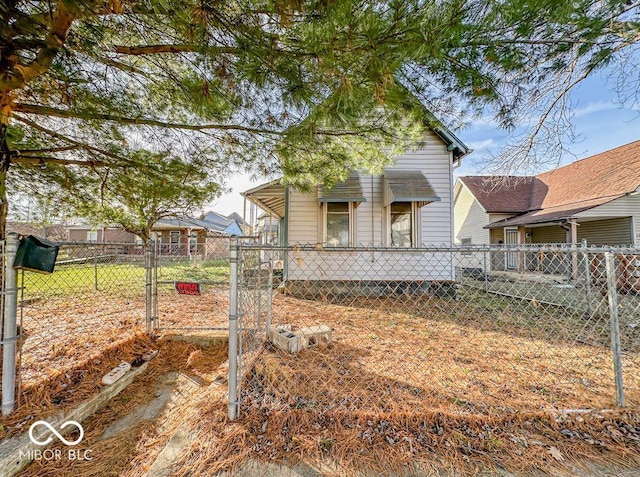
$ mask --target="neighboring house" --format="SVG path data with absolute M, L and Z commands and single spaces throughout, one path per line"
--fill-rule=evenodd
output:
M 31 235 L 36 236 L 54 241 L 67 241 L 67 232 L 64 225 L 60 224 L 52 225 L 43 227 L 28 223 L 22 222 L 15 222 L 9 221 L 6 226 L 7 231 L 19 234 L 21 236 L 26 236 Z
M 228 243 L 225 239 L 232 235 L 242 235 L 242 229 L 235 218 L 228 218 L 214 212 L 207 212 L 202 219 L 186 218 L 167 218 L 159 220 L 152 229 L 152 237 L 160 241 L 159 250 L 162 255 L 190 256 L 199 255 L 208 258 L 222 258 L 228 256 Z M 93 227 L 89 225 L 75 225 L 67 227 L 69 241 L 86 241 L 100 243 L 141 243 L 141 239 L 135 235 L 118 227 Z
M 523 177 L 488 177 L 480 176 L 460 177 L 454 189 L 455 241 L 461 244 L 581 243 L 585 239 L 589 245 L 640 245 L 640 140 L 535 176 Z
M 640 141 L 637 141 L 535 176 L 520 177 L 472 176 L 459 178 L 454 189 L 455 242 L 462 245 L 493 244 L 511 246 L 529 244 L 577 244 L 585 241 L 589 245 L 601 246 L 640 245 Z M 564 252 L 491 252 L 487 268 L 493 271 L 509 270 L 530 271 L 571 276 L 577 278 L 581 266 L 575 255 L 570 257 Z
M 258 216 L 256 225 L 255 232 L 261 239 L 261 244 L 279 245 L 279 219 L 268 213 L 263 213 Z
M 116 227 L 96 227 L 86 224 L 77 224 L 66 227 L 67 233 L 67 239 L 72 242 L 85 242 L 108 243 L 129 243 L 140 242 L 139 238 L 133 234 Z
M 279 221 L 280 240 L 281 244 L 319 244 L 323 247 L 347 247 L 362 244 L 401 248 L 414 248 L 424 244 L 451 244 L 453 240 L 453 219 L 452 184 L 453 170 L 470 150 L 445 127 L 435 127 L 427 133 L 423 149 L 405 153 L 395 159 L 395 164 L 380 175 L 354 173 L 345 181 L 328 190 L 316 186 L 309 194 L 282 185 L 279 179 L 245 191 L 242 195 Z M 453 280 L 453 267 L 450 259 L 443 259 L 435 266 L 433 261 L 422 265 L 413 263 L 409 270 L 395 266 L 385 260 L 382 254 L 374 264 L 369 257 L 367 263 L 354 263 L 354 260 L 365 260 L 364 254 L 354 255 L 345 250 L 340 267 L 324 267 L 317 262 L 314 267 L 289 267 L 288 279 L 359 280 L 366 278 L 374 280 Z M 319 253 L 314 259 L 321 260 L 329 256 Z M 368 277 L 362 277 L 362 270 L 368 270 Z
M 233 212 L 227 216 L 227 219 L 234 220 L 240 229 L 241 229 L 242 235 L 248 235 L 250 228 L 245 222 L 243 218 L 236 212 Z
M 204 213 L 200 218 L 200 220 L 211 232 L 223 235 L 230 236 L 234 235 L 239 236 L 243 235 L 243 229 L 244 223 L 241 217 L 235 212 L 228 216 L 227 216 L 211 211 Z

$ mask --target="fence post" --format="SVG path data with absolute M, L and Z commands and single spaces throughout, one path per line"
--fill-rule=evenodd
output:
M 18 338 L 17 333 L 17 274 L 13 266 L 19 242 L 18 235 L 13 233 L 8 233 L 5 244 L 4 277 L 4 296 L 5 304 L 4 309 L 3 346 L 2 389 L 2 402 L 1 407 L 2 415 L 6 416 L 12 413 L 15 407 L 16 375 L 16 346 Z
M 238 237 L 235 236 L 230 239 L 229 246 L 230 268 L 230 298 L 229 321 L 229 337 L 228 358 L 229 364 L 228 387 L 228 418 L 232 421 L 237 417 L 238 411 L 237 381 L 238 357 L 238 283 L 239 279 L 238 268 L 238 251 L 239 253 Z
M 487 267 L 487 251 L 486 249 L 483 253 L 483 258 L 484 284 L 484 292 L 487 293 L 488 291 L 488 275 L 489 271 Z
M 268 334 L 271 328 L 272 316 L 272 307 L 273 285 L 273 251 L 269 251 L 268 270 L 268 278 L 267 301 L 267 306 L 266 327 L 265 332 Z
M 591 287 L 591 265 L 588 250 L 587 240 L 582 238 L 582 244 L 584 264 L 585 278 L 585 288 L 587 307 L 590 318 L 593 314 L 593 311 L 591 295 L 592 292 Z
M 616 392 L 616 404 L 620 407 L 624 407 L 624 395 L 623 376 L 621 354 L 621 345 L 620 330 L 618 318 L 618 310 L 616 278 L 615 255 L 611 252 L 605 252 L 608 299 L 610 315 L 611 343 L 611 348 L 613 356 L 613 362 Z
M 95 291 L 98 291 L 99 287 L 98 280 L 98 257 L 99 251 L 97 247 L 95 247 L 94 250 L 94 287 Z
M 152 265 L 153 267 L 152 248 L 153 244 L 149 238 L 145 243 L 145 247 L 144 251 L 145 257 L 145 304 L 146 326 L 147 334 L 151 333 L 152 329 Z

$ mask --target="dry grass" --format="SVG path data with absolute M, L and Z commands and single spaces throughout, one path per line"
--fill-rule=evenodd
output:
M 537 472 L 547 475 L 586 475 L 593 463 L 610 469 L 640 466 L 640 414 L 637 409 L 640 367 L 637 355 L 625 355 L 629 409 L 614 410 L 613 378 L 609 351 L 599 344 L 583 345 L 568 331 L 553 332 L 563 318 L 530 313 L 535 319 L 546 320 L 533 330 L 522 325 L 521 315 L 511 316 L 509 310 L 484 315 L 478 308 L 458 304 L 454 313 L 441 299 L 431 298 L 422 316 L 387 312 L 390 300 L 368 300 L 349 307 L 277 296 L 274 305 L 274 323 L 296 327 L 325 323 L 333 328 L 334 342 L 329 346 L 309 349 L 292 356 L 254 340 L 257 357 L 247 372 L 243 390 L 242 417 L 237 423 L 226 422 L 224 403 L 208 403 L 187 426 L 196 438 L 174 469 L 175 476 L 210 476 L 219 470 L 238 467 L 249 458 L 289 465 L 299 462 L 332 463 L 335 476 L 398 471 L 448 472 L 457 475 L 474 475 L 500 468 L 526 475 Z M 402 308 L 409 311 L 412 304 L 404 302 Z
M 160 328 L 186 328 L 190 327 L 213 328 L 228 328 L 229 302 L 229 289 L 217 286 L 201 285 L 202 296 L 178 295 L 173 288 L 164 286 L 158 289 L 158 320 Z
M 302 461 L 317 465 L 332 463 L 335 476 L 386 475 L 393 472 L 410 473 L 422 469 L 424 475 L 460 475 L 471 476 L 501 468 L 525 476 L 538 471 L 548 475 L 585 476 L 589 465 L 598 464 L 610 468 L 626 468 L 640 465 L 640 432 L 637 425 L 640 416 L 633 412 L 617 412 L 559 415 L 544 413 L 517 413 L 506 416 L 464 415 L 439 412 L 360 412 L 248 409 L 239 422 L 228 424 L 224 417 L 224 406 L 216 403 L 201 409 L 197 420 L 191 420 L 189 431 L 194 437 L 192 446 L 184 452 L 172 475 L 181 476 L 210 476 L 220 470 L 237 468 L 249 458 L 292 466 Z
M 96 389 L 96 380 L 124 355 L 131 356 L 153 345 L 162 351 L 147 372 L 86 425 L 85 446 L 93 450 L 94 461 L 33 464 L 23 475 L 59 477 L 73 475 L 80 477 L 111 475 L 136 477 L 144 474 L 178 426 L 195 439 L 184 448 L 171 474 L 178 476 L 209 476 L 220 470 L 237 467 L 248 458 L 291 465 L 300 461 L 333 463 L 335 476 L 359 475 L 369 470 L 385 474 L 393 470 L 413 471 L 417 468 L 473 475 L 489 469 L 505 469 L 526 474 L 537 471 L 553 475 L 585 475 L 587 462 L 620 467 L 640 465 L 639 361 L 637 353 L 625 355 L 628 410 L 605 410 L 615 406 L 610 352 L 594 340 L 576 341 L 574 331 L 562 329 L 563 319 L 534 310 L 523 318 L 522 310 L 489 309 L 458 303 L 453 311 L 444 299 L 430 298 L 429 303 L 412 303 L 400 296 L 395 304 L 375 299 L 344 306 L 275 296 L 273 322 L 297 327 L 325 323 L 333 327 L 333 345 L 306 350 L 292 356 L 246 338 L 245 345 L 255 345 L 256 361 L 245 364 L 242 418 L 233 424 L 226 420 L 226 403 L 219 389 L 204 386 L 158 421 L 141 423 L 110 439 L 101 438 L 106 427 L 148 399 L 161 376 L 175 369 L 208 384 L 214 379 L 216 369 L 226 358 L 226 349 L 204 349 L 192 344 L 155 342 L 145 337 L 129 338 L 96 362 L 87 362 L 71 393 L 65 373 L 49 379 L 46 387 L 35 387 L 19 419 L 5 422 L 10 432 L 60 407 L 55 396 L 63 395 L 62 405 L 69 405 Z M 184 318 L 226 311 L 226 295 L 207 303 L 200 297 L 182 297 L 163 306 L 178 324 Z M 105 337 L 105 342 L 117 335 L 121 327 L 116 325 Z M 521 324 L 533 320 L 538 334 Z M 388 312 L 394 308 L 407 310 L 405 314 Z M 38 399 L 50 404 L 38 408 Z M 414 305 L 421 313 L 409 313 Z
M 151 361 L 146 372 L 140 376 L 120 394 L 110 401 L 105 407 L 83 424 L 85 435 L 81 448 L 91 450 L 92 461 L 76 461 L 65 459 L 50 462 L 36 461 L 20 475 L 24 477 L 66 477 L 72 475 L 76 477 L 103 476 L 139 476 L 144 474 L 176 429 L 178 423 L 184 415 L 194 410 L 194 402 L 201 398 L 207 387 L 217 375 L 218 368 L 227 360 L 226 346 L 202 348 L 192 343 L 176 342 L 161 339 L 155 343 L 160 351 L 158 357 Z M 159 393 L 164 377 L 172 371 L 181 373 L 205 386 L 191 396 L 183 396 L 180 403 L 170 402 L 160 419 L 143 419 L 111 437 L 104 438 L 105 431 L 115 422 L 151 400 Z
M 111 334 L 111 346 L 106 346 L 91 356 L 84 356 L 84 359 L 77 359 L 72 366 L 45 379 L 25 387 L 21 395 L 21 403 L 11 415 L 0 418 L 0 423 L 2 427 L 2 439 L 25 432 L 31 422 L 71 409 L 81 402 L 98 393 L 103 386 L 101 382 L 102 376 L 123 361 L 131 362 L 156 345 L 147 335 L 136 335 L 117 340 L 117 335 Z
M 23 323 L 27 336 L 22 349 L 20 377 L 24 388 L 52 379 L 91 357 L 98 357 L 116 342 L 125 341 L 145 330 L 145 298 L 139 294 L 118 294 L 112 291 L 93 292 L 88 296 L 53 297 L 25 305 Z M 191 296 L 179 295 L 173 290 L 162 291 L 159 297 L 158 315 L 160 325 L 169 328 L 211 327 L 226 328 L 228 319 L 228 290 L 206 287 L 202 296 Z
M 330 347 L 309 349 L 293 356 L 270 347 L 258 363 L 254 373 L 262 385 L 268 384 L 282 404 L 323 409 L 348 409 L 403 412 L 438 409 L 447 412 L 472 412 L 495 413 L 580 408 L 603 409 L 615 407 L 615 391 L 610 350 L 602 346 L 581 344 L 564 338 L 560 331 L 544 335 L 522 325 L 516 326 L 506 312 L 494 317 L 483 315 L 475 309 L 457 303 L 455 311 L 442 304 L 443 299 L 433 299 L 426 317 L 387 312 L 388 304 L 371 302 L 366 306 L 340 306 L 279 296 L 274 300 L 274 325 L 288 323 L 296 327 L 325 323 L 332 327 L 334 340 Z M 640 403 L 640 356 L 634 353 L 624 355 L 627 401 L 631 406 Z

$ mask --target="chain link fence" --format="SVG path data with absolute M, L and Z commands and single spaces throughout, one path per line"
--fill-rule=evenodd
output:
M 151 299 L 151 320 L 153 330 L 160 332 L 189 331 L 228 330 L 229 304 L 229 237 L 207 237 L 206 243 L 185 244 L 167 250 L 167 245 L 159 242 L 153 242 L 152 250 L 153 273 Z M 241 238 L 245 241 L 256 239 L 252 238 Z
M 18 285 L 20 289 L 18 313 L 18 324 L 24 337 L 24 344 L 21 348 L 20 361 L 20 379 L 25 386 L 72 368 L 78 362 L 99 354 L 105 348 L 145 330 L 147 311 L 146 290 L 150 268 L 144 246 L 130 243 L 61 243 L 53 274 L 44 274 L 27 271 L 18 271 Z
M 236 401 L 244 408 L 388 411 L 419 411 L 439 409 L 459 413 L 499 413 L 532 410 L 599 408 L 640 404 L 640 249 L 604 249 L 566 246 L 488 247 L 429 247 L 410 249 L 367 247 L 332 249 L 319 246 L 263 247 L 237 245 L 238 267 L 232 267 L 232 301 L 237 286 L 237 303 L 230 313 L 238 318 L 239 355 L 238 386 L 230 379 L 230 417 L 234 417 Z

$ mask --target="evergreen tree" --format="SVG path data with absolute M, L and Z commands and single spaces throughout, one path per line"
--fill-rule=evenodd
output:
M 554 0 L 339 0 L 2 0 L 0 14 L 0 240 L 4 235 L 7 207 L 7 187 L 35 194 L 51 183 L 64 185 L 64 176 L 91 181 L 89 171 L 99 171 L 102 178 L 110 168 L 143 167 L 138 152 L 147 149 L 161 157 L 179 157 L 187 163 L 194 157 L 212 164 L 248 165 L 259 175 L 282 169 L 288 181 L 301 186 L 344 178 L 351 168 L 381 169 L 399 151 L 418 142 L 433 113 L 455 129 L 469 114 L 492 114 L 503 128 L 511 129 L 525 117 L 533 117 L 528 142 L 522 142 L 513 155 L 533 157 L 541 134 L 563 117 L 566 95 L 575 85 L 598 69 L 626 57 L 635 82 L 622 76 L 622 89 L 635 95 L 638 82 L 634 52 L 639 37 L 638 2 L 617 0 L 558 2 Z

